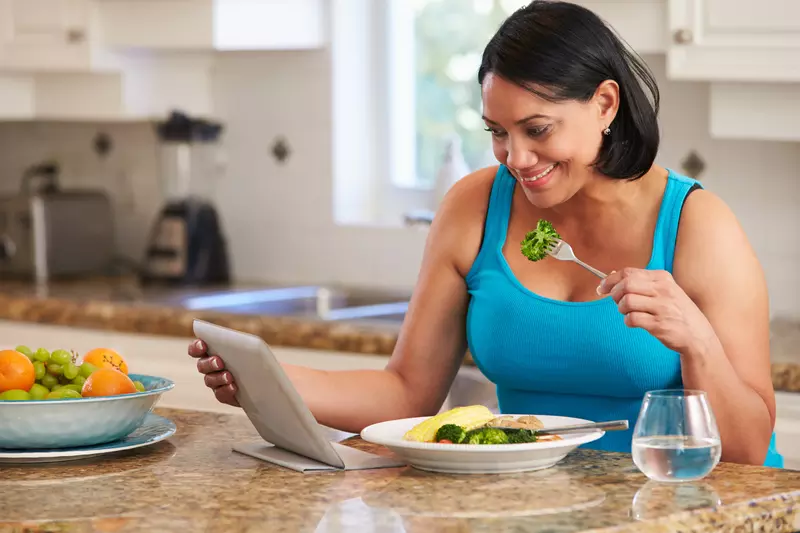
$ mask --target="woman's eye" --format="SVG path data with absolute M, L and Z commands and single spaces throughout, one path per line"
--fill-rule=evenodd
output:
M 548 124 L 547 126 L 543 126 L 535 127 L 528 129 L 528 135 L 532 137 L 537 137 L 542 135 L 548 132 L 550 128 Z
M 486 129 L 485 127 L 485 131 L 489 132 L 495 137 L 500 137 L 504 135 L 504 133 L 499 131 L 492 128 L 487 127 Z

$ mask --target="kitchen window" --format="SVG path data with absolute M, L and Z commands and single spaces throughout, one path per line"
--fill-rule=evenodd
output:
M 433 186 L 448 141 L 455 136 L 460 138 L 461 150 L 468 167 L 472 171 L 494 163 L 490 140 L 481 117 L 481 94 L 477 79 L 483 49 L 506 17 L 529 1 L 521 0 L 390 0 L 389 15 L 389 82 L 390 125 L 397 133 L 390 150 L 397 152 L 393 159 L 397 161 L 413 161 L 399 173 L 394 173 L 392 182 L 399 187 L 424 188 Z
M 334 110 L 334 214 L 339 224 L 398 226 L 406 213 L 418 209 L 436 210 L 436 202 L 432 193 L 437 172 L 442 163 L 447 143 L 456 135 L 460 140 L 462 153 L 470 171 L 494 163 L 490 138 L 481 119 L 480 88 L 476 79 L 483 48 L 504 19 L 515 10 L 527 4 L 528 0 L 333 0 L 331 13 Z

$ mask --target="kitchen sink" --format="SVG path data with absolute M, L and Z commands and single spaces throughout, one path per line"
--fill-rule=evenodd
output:
M 409 294 L 387 291 L 311 285 L 244 290 L 229 290 L 183 297 L 176 303 L 189 310 L 205 310 L 239 314 L 274 315 L 305 317 L 334 321 L 364 321 L 382 323 L 401 324 L 408 308 Z

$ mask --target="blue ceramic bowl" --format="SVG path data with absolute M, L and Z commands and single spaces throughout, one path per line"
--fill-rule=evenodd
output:
M 47 400 L 13 401 L 0 401 L 0 449 L 26 449 L 59 448 L 94 445 L 111 442 L 123 438 L 138 428 L 164 392 L 171 390 L 175 383 L 166 378 L 137 374 L 129 374 L 130 379 L 143 383 L 146 391 L 116 396 Z

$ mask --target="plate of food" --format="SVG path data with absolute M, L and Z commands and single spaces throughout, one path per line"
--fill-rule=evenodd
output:
M 483 405 L 456 407 L 432 417 L 420 417 L 395 420 L 374 424 L 364 429 L 360 435 L 365 441 L 385 446 L 412 467 L 433 472 L 460 474 L 511 473 L 545 469 L 554 466 L 578 446 L 600 439 L 606 433 L 598 428 L 562 434 L 541 431 L 543 430 L 593 422 L 578 418 L 548 415 L 496 415 Z

